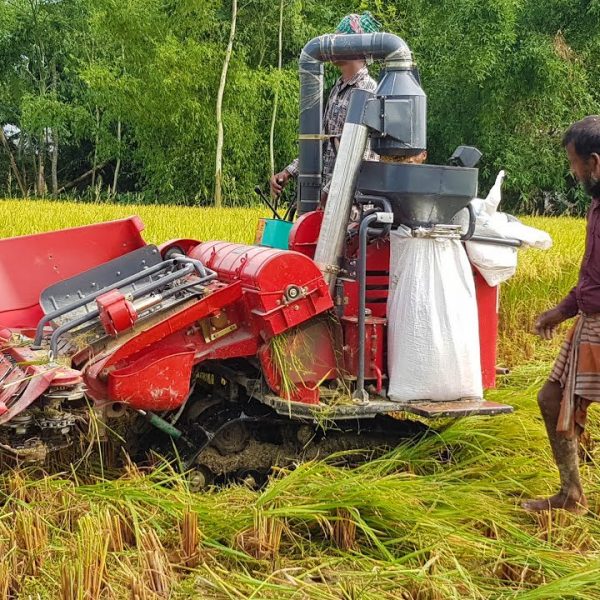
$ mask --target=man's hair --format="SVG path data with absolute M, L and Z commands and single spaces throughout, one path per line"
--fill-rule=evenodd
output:
M 600 115 L 590 115 L 571 125 L 565 133 L 562 142 L 563 148 L 572 143 L 577 154 L 582 158 L 589 158 L 593 152 L 600 154 Z

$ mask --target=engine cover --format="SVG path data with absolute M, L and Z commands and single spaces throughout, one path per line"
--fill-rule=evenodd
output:
M 326 283 L 318 267 L 310 258 L 297 252 L 222 242 L 211 241 L 200 244 L 190 252 L 190 257 L 199 260 L 209 268 L 217 272 L 219 280 L 226 282 L 240 281 L 243 288 L 245 300 L 254 320 L 258 323 L 259 333 L 266 339 L 283 332 L 333 307 L 333 302 Z

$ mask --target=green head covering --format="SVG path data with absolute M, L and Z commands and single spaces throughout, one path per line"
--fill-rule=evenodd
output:
M 355 13 L 347 15 L 341 20 L 334 33 L 351 34 L 359 34 L 380 32 L 381 27 L 381 23 L 377 21 L 369 11 L 365 11 L 361 16 Z

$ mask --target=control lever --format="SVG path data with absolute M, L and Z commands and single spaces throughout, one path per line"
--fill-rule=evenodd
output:
M 270 201 L 263 192 L 259 186 L 256 186 L 254 189 L 255 193 L 259 196 L 266 205 L 273 213 L 273 217 L 276 219 L 281 220 L 281 218 L 277 211 L 276 207 L 273 206 Z

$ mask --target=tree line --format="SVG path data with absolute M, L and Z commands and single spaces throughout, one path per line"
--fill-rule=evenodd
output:
M 600 91 L 597 74 L 600 67 L 600 1 L 592 0 L 336 0 L 0 0 L 0 196 L 77 196 L 85 199 L 227 205 L 253 202 L 253 189 L 297 154 L 298 92 L 297 60 L 301 49 L 310 38 L 333 30 L 344 13 L 370 10 L 387 30 L 402 36 L 412 48 L 428 98 L 428 141 L 430 162 L 444 163 L 458 144 L 476 145 L 482 151 L 481 186 L 485 191 L 501 167 L 509 173 L 504 189 L 511 210 L 546 212 L 577 212 L 583 209 L 584 198 L 570 177 L 560 144 L 562 132 L 573 120 L 599 111 Z M 337 75 L 334 66 L 326 66 L 326 83 L 331 86 Z

